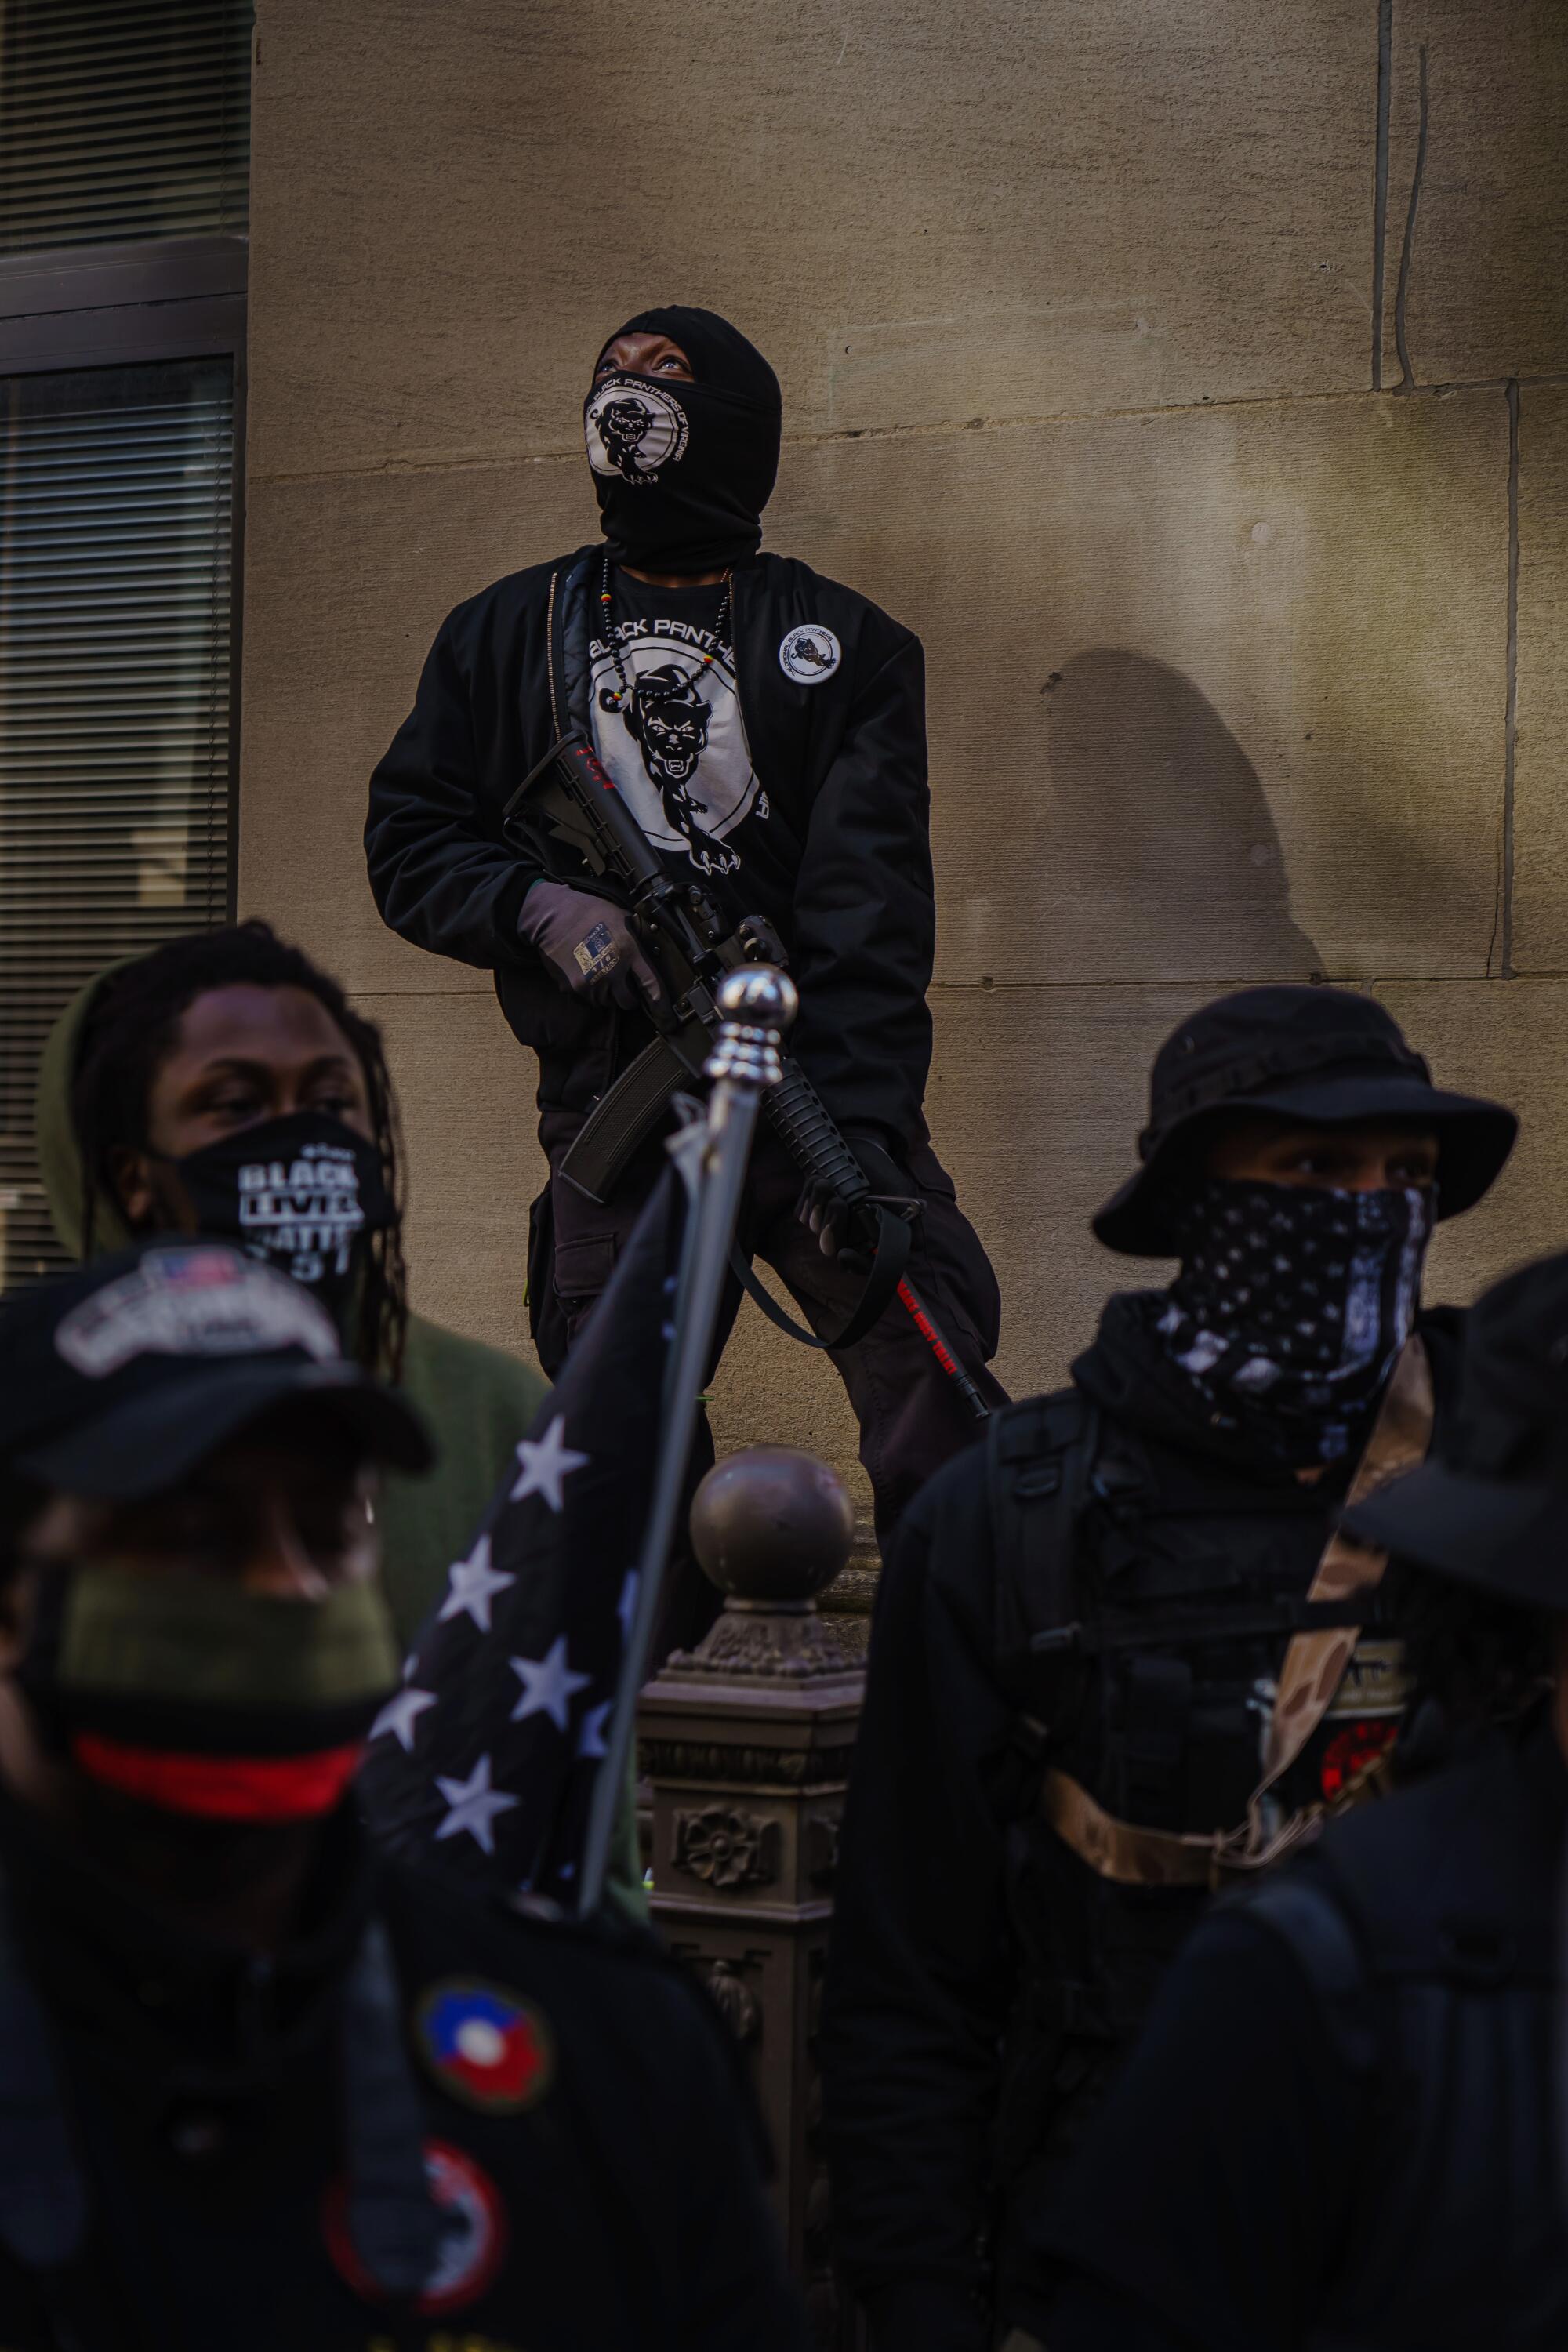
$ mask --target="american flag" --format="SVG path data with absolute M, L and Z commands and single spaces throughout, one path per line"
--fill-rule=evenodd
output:
M 638 1559 L 660 1435 L 662 1395 L 686 1208 L 685 1190 L 672 1168 L 654 1193 L 606 1289 L 487 1511 L 467 1556 L 450 1566 L 447 1592 L 424 1626 L 405 1666 L 403 1686 L 377 1717 L 360 1779 L 361 1800 L 379 1838 L 395 1853 L 492 1885 L 574 1905 L 593 1791 L 605 1749 L 616 1682 L 637 1600 Z

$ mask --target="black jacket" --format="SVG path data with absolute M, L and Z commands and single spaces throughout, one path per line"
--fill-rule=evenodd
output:
M 1247 1704 L 1261 1679 L 1277 1673 L 1289 1635 L 1258 1633 L 1198 1651 L 1208 1688 L 1164 1672 L 1174 1643 L 1049 1665 L 1059 1680 L 1043 1711 L 1061 1729 L 1042 1760 L 1006 1663 L 986 1450 L 975 1447 L 941 1471 L 906 1515 L 880 1584 L 865 1706 L 843 1829 L 824 2033 L 826 2118 L 837 2240 L 850 2281 L 870 2309 L 875 2342 L 908 2352 L 982 2352 L 1014 2258 L 1016 2213 L 1049 2191 L 1140 2022 L 1167 1960 L 1205 1907 L 1199 1890 L 1121 1888 L 1091 1874 L 1037 1818 L 1041 1760 L 1060 1762 L 1114 1814 L 1172 1829 L 1226 1829 L 1240 1819 L 1258 1774 L 1258 1721 Z M 1107 1495 L 1087 1523 L 1079 1558 L 1127 1616 L 1245 1609 L 1303 1596 L 1323 1549 L 1344 1477 L 1311 1486 L 1251 1461 L 1232 1433 L 1208 1426 L 1194 1391 L 1152 1338 L 1149 1297 L 1112 1298 L 1095 1344 L 1074 1367 L 1075 1388 L 1100 1409 Z M 1451 1318 L 1422 1319 L 1441 1392 L 1454 1348 Z M 1135 1702 L 1143 1708 L 1142 1752 L 1128 1726 Z
M 1554 2060 L 1563 1979 L 1559 1919 L 1568 1780 L 1549 1722 L 1522 1740 L 1499 1738 L 1479 1755 L 1334 1825 L 1310 1856 L 1213 1912 L 1167 1979 L 1141 2047 L 1077 2167 L 1062 2209 L 1041 2233 L 1037 2282 L 1010 2312 L 1058 2352 L 1289 2352 L 1352 2345 L 1371 2352 L 1555 2352 L 1568 2338 L 1568 2208 L 1552 2107 L 1563 2080 Z
M 838 1121 L 906 1142 L 918 1136 L 931 1042 L 926 1001 L 934 946 L 921 649 L 918 638 L 856 592 L 779 555 L 759 554 L 735 565 L 731 591 L 739 698 L 753 763 L 771 808 L 766 824 L 746 824 L 739 911 L 762 914 L 783 934 L 802 998 L 793 1047 Z M 513 789 L 570 726 L 589 731 L 587 646 L 602 551 L 595 546 L 505 578 L 458 607 L 445 622 L 425 667 L 414 709 L 374 774 L 365 840 L 371 887 L 384 920 L 413 944 L 496 972 L 497 993 L 514 1033 L 541 1055 L 541 1106 L 583 1108 L 649 1035 L 642 1017 L 591 1007 L 561 991 L 517 934 L 522 897 L 542 869 L 501 835 L 501 809 Z M 781 667 L 780 645 L 792 627 L 814 622 L 832 629 L 843 647 L 839 667 L 818 683 L 798 684 Z
M 422 2352 L 458 2341 L 509 2352 L 804 2352 L 804 2320 L 764 2198 L 756 2137 L 722 2030 L 683 1973 L 650 1943 L 617 1948 L 604 1934 L 526 1921 L 371 1855 L 344 1815 L 321 1854 L 300 1933 L 266 1963 L 175 1929 L 7 1807 L 0 1818 L 10 1932 L 0 1958 L 0 2344 L 19 2352 Z M 348 2223 L 353 2114 L 375 2161 L 405 2117 L 407 2146 L 435 2167 L 447 2230 L 423 2308 L 399 2312 L 365 2280 Z M 63 2112 L 87 2226 L 75 2255 L 48 2273 L 20 2255 L 51 2179 L 49 2113 Z M 522 2038 L 514 2074 L 493 2030 L 461 2039 L 465 2003 L 497 1999 Z M 373 1926 L 382 1937 L 384 1997 L 367 2011 L 350 1998 Z M 42 2097 L 31 2060 L 40 2043 L 50 2052 L 55 2095 Z

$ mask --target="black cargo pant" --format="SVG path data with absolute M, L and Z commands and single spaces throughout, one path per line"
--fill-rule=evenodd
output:
M 894 1299 L 871 1330 L 847 1349 L 830 1351 L 860 1424 L 860 1457 L 872 1486 L 877 1535 L 883 1547 L 902 1509 L 942 1463 L 976 1438 L 980 1429 L 901 1305 Z M 551 1185 L 534 1204 L 529 1261 L 531 1324 L 545 1371 L 552 1378 L 602 1290 L 668 1158 L 659 1142 L 645 1146 L 605 1205 L 593 1203 L 559 1172 L 562 1160 L 583 1123 L 584 1113 L 550 1108 L 542 1114 L 541 1138 L 552 1167 Z M 988 1404 L 1005 1402 L 1005 1392 L 986 1368 L 998 1342 L 1000 1303 L 995 1277 L 978 1237 L 957 1205 L 953 1186 L 927 1142 L 921 1140 L 902 1158 L 921 1200 L 907 1275 Z M 795 1213 L 803 1185 L 799 1172 L 766 1124 L 760 1122 L 737 1237 L 747 1259 L 760 1258 L 778 1274 L 808 1322 L 821 1334 L 844 1327 L 863 1286 L 863 1277 L 837 1266 Z M 718 1605 L 710 1589 L 680 1573 L 675 1580 L 670 1641 L 687 1643 L 702 1631 Z M 731 1277 L 721 1307 L 713 1368 L 731 1330 L 743 1294 Z M 711 1436 L 704 1416 L 699 1429 L 693 1483 L 714 1460 Z

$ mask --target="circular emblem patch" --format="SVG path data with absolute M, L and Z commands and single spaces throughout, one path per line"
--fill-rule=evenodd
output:
M 811 624 L 795 627 L 785 635 L 779 647 L 780 666 L 790 678 L 800 684 L 820 683 L 835 672 L 842 660 L 842 647 L 835 634 L 822 625 Z
M 585 409 L 584 425 L 587 454 L 593 470 L 602 475 L 616 475 L 632 483 L 656 480 L 662 466 L 678 462 L 685 451 L 689 430 L 688 416 L 678 402 L 664 391 L 641 379 L 612 378 L 594 394 Z
M 424 2142 L 424 2162 L 430 2192 L 442 2226 L 436 2263 L 416 2302 L 420 2314 L 434 2317 L 476 2300 L 496 2278 L 507 2250 L 506 2213 L 497 2187 L 470 2155 L 449 2143 L 433 2139 Z M 373 2303 L 384 2298 L 361 2261 L 348 2228 L 348 2184 L 341 2178 L 328 2189 L 323 2231 L 329 2253 L 342 2276 L 355 2293 Z
M 549 2027 L 539 2011 L 503 1989 L 474 1980 L 450 1980 L 432 1987 L 419 2001 L 415 2020 L 417 2048 L 443 2090 L 468 2105 L 488 2112 L 517 2112 L 533 2104 L 547 2089 L 554 2072 L 554 2052 Z

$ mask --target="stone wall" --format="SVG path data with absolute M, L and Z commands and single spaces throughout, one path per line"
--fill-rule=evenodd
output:
M 1567 1241 L 1568 698 L 1563 654 L 1568 565 L 1568 10 L 1560 0 L 648 0 L 633 11 L 605 0 L 259 0 L 255 105 L 241 898 L 330 961 L 388 1031 L 412 1150 L 416 1299 L 456 1325 L 521 1347 L 526 1205 L 539 1181 L 528 1058 L 510 1042 L 483 975 L 409 950 L 379 925 L 360 858 L 364 789 L 443 614 L 491 578 L 595 535 L 577 416 L 602 337 L 648 299 L 705 302 L 733 316 L 776 362 L 786 392 L 786 448 L 768 538 L 882 601 L 926 639 L 941 923 L 931 1124 L 1004 1283 L 1003 1374 L 1018 1391 L 1057 1379 L 1125 1267 L 1095 1251 L 1084 1220 L 1126 1167 L 1151 1050 L 1182 1012 L 1226 985 L 1316 975 L 1382 992 L 1445 1077 L 1519 1103 L 1526 1139 L 1493 1200 L 1438 1244 L 1436 1286 L 1461 1296 L 1521 1255 Z M 832 1378 L 746 1309 L 719 1385 L 721 1439 L 789 1438 L 844 1461 L 854 1433 Z

